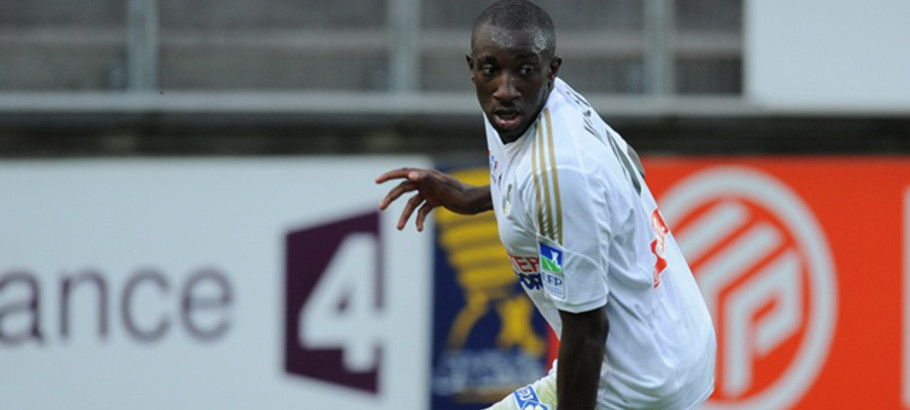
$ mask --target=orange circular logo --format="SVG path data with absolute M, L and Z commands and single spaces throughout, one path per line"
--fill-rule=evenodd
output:
M 811 386 L 825 361 L 836 321 L 837 303 L 836 276 L 827 240 L 813 214 L 796 193 L 774 178 L 757 170 L 740 167 L 716 167 L 697 173 L 678 183 L 661 198 L 661 208 L 673 228 L 675 237 L 692 269 L 714 321 L 718 342 L 715 393 L 703 409 L 784 408 L 794 405 Z

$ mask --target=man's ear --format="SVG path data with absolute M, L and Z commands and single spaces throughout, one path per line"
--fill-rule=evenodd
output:
M 562 61 L 561 57 L 557 55 L 552 57 L 549 66 L 548 81 L 553 82 L 556 77 L 560 67 L 561 67 Z

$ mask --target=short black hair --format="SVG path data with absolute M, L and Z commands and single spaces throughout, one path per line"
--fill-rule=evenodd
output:
M 473 50 L 477 30 L 482 24 L 508 30 L 536 30 L 543 47 L 542 52 L 551 57 L 555 54 L 556 38 L 554 24 L 547 12 L 537 5 L 526 0 L 499 0 L 483 11 L 475 21 L 472 32 L 471 45 Z

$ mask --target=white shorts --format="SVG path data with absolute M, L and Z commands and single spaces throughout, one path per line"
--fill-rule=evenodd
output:
M 518 389 L 511 394 L 500 401 L 487 408 L 487 410 L 557 410 L 557 394 L 556 373 L 555 368 L 544 377 L 525 387 Z
M 557 394 L 556 367 L 557 363 L 554 361 L 553 366 L 546 376 L 525 387 L 520 388 L 500 401 L 485 409 L 486 410 L 557 410 Z M 688 405 L 682 405 L 671 407 L 678 409 L 694 410 L 700 407 L 711 395 L 713 391 L 713 384 L 694 404 Z M 621 408 L 598 402 L 597 409 L 608 409 Z

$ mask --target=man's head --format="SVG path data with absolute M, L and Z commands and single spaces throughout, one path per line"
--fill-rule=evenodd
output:
M 545 103 L 562 61 L 555 53 L 555 31 L 552 21 L 546 12 L 539 7 L 525 0 L 500 0 L 482 12 L 475 22 L 471 39 L 471 53 L 466 57 L 476 89 L 478 99 L 485 114 L 502 139 L 508 142 L 519 138 L 533 122 Z

